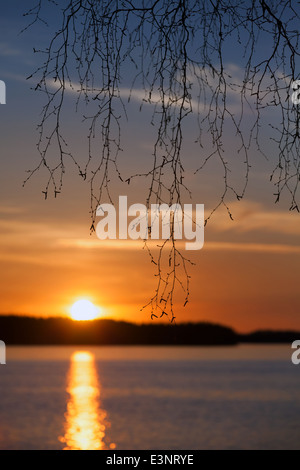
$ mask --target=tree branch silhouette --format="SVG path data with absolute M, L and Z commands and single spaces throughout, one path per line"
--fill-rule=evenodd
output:
M 195 138 L 200 148 L 198 165 L 194 173 L 201 172 L 210 161 L 216 161 L 222 169 L 222 191 L 218 202 L 206 220 L 222 205 L 232 219 L 229 204 L 232 197 L 241 200 L 245 195 L 251 168 L 249 150 L 253 147 L 264 155 L 266 154 L 261 145 L 261 128 L 265 114 L 270 108 L 280 111 L 278 125 L 269 122 L 272 138 L 278 150 L 271 179 L 274 183 L 276 203 L 286 192 L 290 198 L 290 210 L 299 211 L 297 197 L 300 174 L 299 143 L 299 107 L 291 102 L 291 86 L 297 79 L 296 66 L 299 59 L 299 12 L 296 1 L 290 0 L 175 0 L 69 0 L 57 3 L 53 0 L 40 0 L 26 15 L 30 17 L 30 28 L 37 22 L 44 22 L 43 9 L 47 3 L 61 16 L 61 26 L 51 39 L 46 50 L 35 50 L 43 59 L 43 63 L 30 78 L 37 77 L 36 90 L 45 94 L 45 102 L 39 127 L 38 149 L 40 157 L 37 167 L 29 171 L 27 181 L 39 170 L 45 170 L 48 176 L 44 191 L 45 199 L 52 190 L 55 196 L 61 192 L 68 161 L 75 165 L 79 175 L 90 183 L 91 205 L 91 231 L 95 229 L 96 209 L 106 197 L 113 203 L 110 181 L 115 174 L 123 182 L 118 163 L 122 152 L 121 139 L 122 122 L 127 118 L 126 103 L 136 94 L 136 90 L 143 90 L 140 110 L 147 102 L 154 107 L 151 123 L 155 126 L 156 136 L 153 146 L 152 163 L 145 173 L 134 174 L 125 180 L 128 185 L 135 179 L 145 178 L 150 187 L 145 197 L 148 206 L 152 203 L 180 204 L 183 194 L 192 195 L 185 181 L 185 157 L 182 151 L 187 119 L 194 118 L 198 121 L 199 134 Z M 170 239 L 161 244 L 157 256 L 147 247 L 151 260 L 156 267 L 158 283 L 155 294 L 149 303 L 152 316 L 169 315 L 174 320 L 174 292 L 177 284 L 185 291 L 185 306 L 189 298 L 189 281 L 188 266 L 191 262 L 177 247 L 172 233 Z M 66 95 L 72 93 L 75 97 L 76 110 L 82 103 L 86 104 L 89 115 L 82 114 L 88 126 L 87 158 L 84 164 L 70 151 L 62 130 Z M 228 158 L 224 136 L 229 135 L 238 142 L 238 156 L 244 167 L 244 180 L 236 187 L 231 177 L 233 162 Z M 228 48 L 232 48 L 233 41 L 242 53 L 241 78 L 234 77 L 228 63 Z M 125 97 L 123 77 L 129 67 L 133 75 L 131 85 Z M 272 47 L 263 55 L 260 50 L 262 41 L 271 41 Z M 239 97 L 238 110 L 232 104 L 232 95 Z M 254 115 L 250 126 L 246 110 L 251 109 Z M 94 148 L 99 134 L 102 140 L 100 150 Z M 48 149 L 56 145 L 57 161 Z M 210 151 L 205 148 L 205 139 L 210 139 Z M 167 249 L 167 268 L 165 268 L 163 258 Z

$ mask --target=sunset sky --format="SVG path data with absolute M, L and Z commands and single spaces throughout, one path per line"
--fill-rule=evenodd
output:
M 0 256 L 1 260 L 0 283 L 0 313 L 23 314 L 43 316 L 70 315 L 70 306 L 80 298 L 88 299 L 101 308 L 102 317 L 140 322 L 150 322 L 150 312 L 141 308 L 151 297 L 155 288 L 154 268 L 141 242 L 122 241 L 99 241 L 95 235 L 90 236 L 89 188 L 70 163 L 62 193 L 55 199 L 50 196 L 46 202 L 42 194 L 47 176 L 41 171 L 23 189 L 22 184 L 26 177 L 26 170 L 33 168 L 38 160 L 36 145 L 38 134 L 36 130 L 44 98 L 29 88 L 35 83 L 26 80 L 40 62 L 32 50 L 46 45 L 52 31 L 40 25 L 20 35 L 27 21 L 21 14 L 35 2 L 13 0 L 2 8 L 0 23 L 0 79 L 7 83 L 7 105 L 0 105 L 0 150 L 1 154 L 0 215 Z M 285 198 L 278 204 L 274 204 L 274 186 L 268 179 L 276 163 L 276 146 L 268 143 L 269 132 L 266 126 L 264 141 L 272 158 L 266 160 L 253 149 L 250 153 L 252 166 L 249 185 L 245 198 L 239 202 L 233 199 L 228 202 L 235 221 L 231 221 L 224 209 L 218 209 L 205 230 L 205 244 L 201 251 L 187 254 L 196 264 L 191 270 L 191 298 L 187 306 L 176 305 L 176 317 L 178 322 L 205 320 L 225 324 L 242 332 L 260 328 L 300 329 L 299 302 L 300 234 L 299 213 L 289 211 L 289 200 Z M 138 112 L 138 90 L 128 108 L 131 119 L 124 125 L 121 169 L 127 177 L 142 165 L 147 165 L 150 161 L 154 132 L 148 121 L 152 111 Z M 187 181 L 193 192 L 193 203 L 204 204 L 207 216 L 216 203 L 222 190 L 222 177 L 217 164 L 211 164 L 203 174 L 194 174 L 200 149 L 194 142 L 192 129 L 187 127 L 184 151 L 187 156 Z M 65 117 L 67 135 L 71 136 L 73 149 L 84 155 L 87 149 L 86 132 L 74 110 L 72 97 L 70 93 L 70 110 Z M 145 203 L 145 182 L 141 181 L 133 187 L 112 181 L 116 195 L 128 195 L 131 202 Z M 233 162 L 238 161 L 235 143 L 227 138 L 227 157 Z M 238 75 L 238 63 L 228 57 L 227 64 Z M 242 171 L 236 163 L 236 180 L 242 179 Z M 49 24 L 55 25 L 55 19 L 50 17 Z

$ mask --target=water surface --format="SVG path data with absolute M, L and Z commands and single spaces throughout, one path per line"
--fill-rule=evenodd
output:
M 0 449 L 68 449 L 72 448 L 127 449 L 300 449 L 300 366 L 292 365 L 290 345 L 268 346 L 245 345 L 233 347 L 26 347 L 12 347 L 7 350 L 7 366 L 0 366 L 1 401 L 0 406 Z

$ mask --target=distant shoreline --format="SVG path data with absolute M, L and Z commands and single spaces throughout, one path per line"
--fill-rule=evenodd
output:
M 34 346 L 51 345 L 60 345 L 77 346 L 81 345 L 98 346 L 118 345 L 139 346 L 145 345 L 150 346 L 231 346 L 241 344 L 276 344 L 291 343 L 295 340 L 300 338 L 300 332 L 292 331 L 260 330 L 245 334 L 238 333 L 231 328 L 223 325 L 206 322 L 171 324 L 154 323 L 146 324 L 140 324 L 104 319 L 100 319 L 87 322 L 77 322 L 64 317 L 37 318 L 25 316 L 1 315 L 0 320 L 0 339 L 5 342 L 7 346 L 28 345 Z

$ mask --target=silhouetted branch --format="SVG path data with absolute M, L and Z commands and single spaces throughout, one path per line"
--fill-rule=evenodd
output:
M 41 0 L 27 13 L 31 18 L 30 26 L 39 21 L 45 22 L 42 14 L 43 6 L 48 3 L 61 14 L 61 27 L 54 35 L 45 51 L 35 51 L 43 56 L 43 63 L 34 75 L 38 77 L 36 90 L 45 94 L 45 103 L 39 128 L 38 149 L 41 163 L 27 175 L 29 180 L 38 170 L 46 170 L 48 177 L 44 193 L 46 198 L 51 188 L 57 196 L 61 191 L 68 160 L 74 164 L 80 176 L 89 182 L 91 191 L 91 231 L 95 226 L 96 209 L 104 198 L 113 199 L 110 193 L 110 183 L 114 174 L 124 181 L 117 162 L 121 152 L 121 133 L 122 119 L 127 119 L 125 98 L 129 99 L 141 88 L 144 94 L 140 104 L 148 103 L 153 106 L 152 122 L 157 132 L 153 147 L 153 164 L 144 172 L 126 178 L 128 185 L 135 178 L 145 178 L 149 185 L 146 203 L 180 203 L 184 193 L 191 194 L 184 180 L 185 170 L 182 148 L 187 118 L 195 117 L 198 121 L 199 133 L 197 140 L 200 146 L 198 172 L 213 160 L 219 163 L 223 174 L 223 187 L 219 201 L 206 220 L 222 205 L 232 219 L 229 204 L 232 197 L 241 200 L 245 195 L 251 168 L 249 150 L 252 144 L 263 154 L 260 132 L 263 119 L 269 119 L 265 112 L 275 108 L 279 116 L 278 125 L 270 124 L 278 151 L 276 164 L 271 178 L 274 182 L 276 202 L 286 191 L 290 197 L 290 209 L 299 211 L 297 196 L 300 174 L 299 143 L 299 107 L 290 101 L 291 85 L 297 78 L 296 63 L 299 58 L 299 9 L 296 1 L 262 0 L 175 0 L 72 0 L 57 3 L 52 0 Z M 153 313 L 158 310 L 162 316 L 167 312 L 174 318 L 174 289 L 178 283 L 186 293 L 185 305 L 189 296 L 189 278 L 187 266 L 190 262 L 176 247 L 175 239 L 162 243 L 157 259 L 150 251 L 151 260 L 157 268 L 158 288 L 149 303 Z M 82 102 L 86 104 L 90 115 L 82 115 L 88 124 L 88 141 L 87 158 L 84 163 L 70 151 L 62 131 L 63 113 L 67 94 L 74 94 L 77 110 Z M 234 139 L 238 146 L 237 153 L 244 168 L 244 180 L 237 185 L 231 177 L 231 171 L 235 164 L 226 151 L 225 135 Z M 227 58 L 226 50 L 234 45 L 241 55 L 240 69 L 235 73 Z M 129 68 L 134 71 L 131 88 L 125 97 L 122 75 Z M 168 248 L 169 268 L 165 272 L 162 259 Z M 272 47 L 261 54 L 261 45 L 271 40 Z M 101 148 L 94 149 L 99 134 L 102 140 Z M 178 273 L 180 268 L 185 274 L 185 282 Z M 56 145 L 56 157 L 49 149 Z M 232 96 L 239 97 L 238 107 Z

